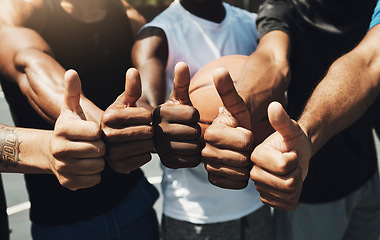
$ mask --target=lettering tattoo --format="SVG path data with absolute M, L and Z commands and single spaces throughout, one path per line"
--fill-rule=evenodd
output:
M 6 168 L 11 167 L 18 167 L 18 165 L 21 160 L 19 157 L 20 153 L 20 144 L 19 137 L 15 131 L 7 128 L 5 127 L 1 127 L 0 125 L 0 164 L 4 167 Z

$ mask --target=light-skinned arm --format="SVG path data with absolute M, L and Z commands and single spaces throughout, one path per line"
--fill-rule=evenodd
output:
M 80 104 L 81 84 L 77 73 L 70 69 L 65 75 L 65 90 L 63 102 L 59 117 L 56 122 L 54 131 L 8 127 L 0 125 L 0 171 L 3 172 L 34 174 L 38 173 L 55 174 L 61 185 L 69 189 L 74 190 L 93 186 L 99 183 L 101 178 L 100 173 L 103 169 L 105 163 L 103 157 L 105 150 L 105 146 L 101 138 L 101 131 L 99 125 L 91 121 L 87 121 L 86 117 Z
M 331 137 L 348 127 L 361 117 L 376 99 L 380 91 L 380 53 L 378 40 L 380 36 L 380 26 L 374 26 L 366 35 L 357 47 L 333 63 L 324 79 L 318 84 L 298 121 L 291 120 L 282 107 L 277 103 L 272 103 L 268 109 L 269 118 L 276 132 L 267 138 L 262 144 L 255 148 L 251 156 L 254 166 L 251 172 L 251 177 L 261 195 L 262 202 L 279 209 L 290 210 L 297 206 L 302 186 L 302 181 L 306 178 L 310 159 Z

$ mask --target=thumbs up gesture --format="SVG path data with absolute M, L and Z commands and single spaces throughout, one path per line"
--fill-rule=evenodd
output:
M 268 108 L 268 117 L 272 126 L 276 131 L 263 142 L 255 148 L 250 158 L 254 164 L 250 174 L 252 179 L 255 183 L 256 188 L 260 193 L 262 202 L 266 204 L 281 210 L 292 210 L 297 206 L 299 198 L 303 185 L 303 181 L 306 177 L 308 170 L 309 161 L 311 157 L 311 143 L 309 139 L 296 121 L 291 120 L 279 102 L 272 102 Z
M 253 141 L 252 132 L 250 131 L 251 125 L 250 115 L 246 106 L 242 99 L 236 91 L 231 78 L 226 69 L 222 68 L 217 68 L 214 73 L 214 80 L 215 86 L 224 104 L 224 109 L 213 122 L 205 131 L 204 138 L 206 145 L 202 151 L 202 155 L 208 175 L 209 181 L 213 184 L 220 187 L 230 189 L 244 189 L 248 184 L 249 178 L 249 174 L 252 164 L 249 158 L 253 147 Z
M 162 164 L 167 167 L 175 169 L 180 168 L 186 168 L 195 167 L 199 165 L 201 161 L 201 143 L 199 139 L 201 132 L 200 127 L 197 122 L 199 121 L 199 112 L 193 107 L 189 98 L 188 90 L 190 81 L 189 69 L 185 63 L 181 62 L 176 64 L 175 71 L 174 88 L 169 98 L 166 102 L 155 109 L 153 115 L 153 124 L 155 132 L 155 148 L 160 157 Z
M 106 145 L 106 158 L 112 169 L 120 173 L 128 173 L 140 167 L 151 160 L 151 156 L 150 152 L 154 150 L 152 121 L 151 112 L 142 107 L 136 107 L 136 101 L 141 97 L 141 81 L 139 73 L 136 69 L 130 68 L 126 74 L 125 91 L 118 97 L 114 103 L 107 108 L 103 115 L 101 122 L 101 127 L 103 131 L 103 135 Z
M 72 190 L 91 187 L 99 183 L 101 179 L 100 173 L 104 168 L 105 163 L 103 157 L 105 150 L 105 146 L 101 139 L 101 131 L 99 126 L 95 123 L 91 121 L 87 121 L 80 104 L 81 84 L 78 74 L 72 70 L 68 70 L 64 76 L 65 86 L 65 95 L 63 104 L 61 109 L 61 113 L 55 124 L 54 133 L 50 140 L 50 165 L 51 169 L 61 184 L 63 186 Z

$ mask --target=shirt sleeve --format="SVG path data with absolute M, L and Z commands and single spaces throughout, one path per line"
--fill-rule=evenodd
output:
M 372 16 L 372 17 L 369 29 L 370 29 L 376 25 L 380 23 L 380 0 L 377 3 L 376 8 L 375 6 L 374 12 Z
M 259 40 L 267 33 L 271 31 L 278 30 L 282 31 L 288 34 L 291 39 L 293 39 L 293 32 L 292 27 L 293 23 L 292 16 L 295 16 L 294 12 L 294 8 L 293 4 L 289 1 L 285 0 L 266 0 L 260 7 L 258 12 L 258 16 L 256 22 L 259 35 Z

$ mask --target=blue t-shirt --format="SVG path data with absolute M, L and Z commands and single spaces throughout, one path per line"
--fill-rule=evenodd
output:
M 372 16 L 372 18 L 369 29 L 370 29 L 376 25 L 380 23 L 380 0 L 377 3 L 376 8 L 375 6 L 374 12 Z

